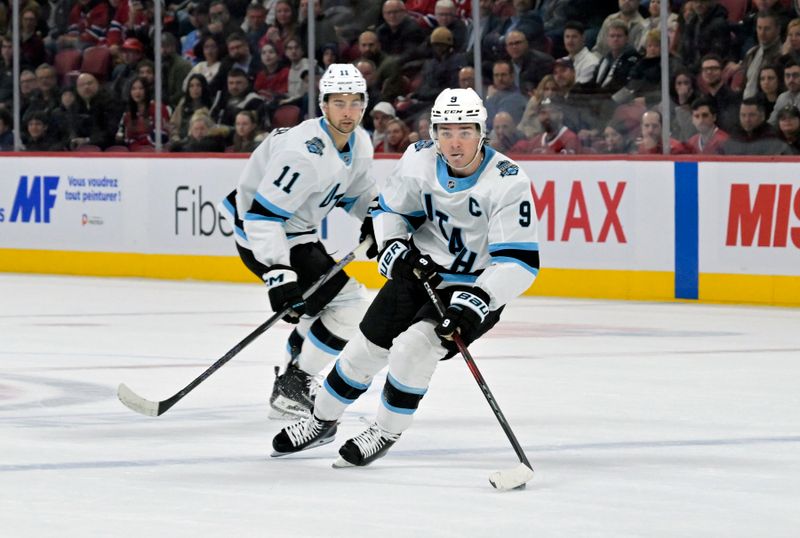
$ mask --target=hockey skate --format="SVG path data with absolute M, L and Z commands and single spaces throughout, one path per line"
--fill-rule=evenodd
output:
M 338 424 L 337 420 L 327 421 L 319 420 L 312 414 L 311 416 L 296 422 L 284 428 L 274 437 L 272 442 L 274 451 L 270 456 L 279 457 L 330 443 L 334 440 Z
M 279 368 L 275 367 L 276 377 L 270 399 L 271 410 L 268 418 L 277 419 L 295 419 L 308 417 L 313 409 L 315 395 L 320 386 L 317 377 L 303 371 L 294 364 L 290 363 L 283 374 L 279 374 Z
M 388 432 L 379 427 L 376 423 L 372 423 L 366 430 L 357 436 L 346 441 L 345 443 L 339 450 L 340 457 L 333 463 L 333 468 L 339 468 L 355 466 L 365 466 L 384 456 L 390 447 L 399 439 L 400 435 Z

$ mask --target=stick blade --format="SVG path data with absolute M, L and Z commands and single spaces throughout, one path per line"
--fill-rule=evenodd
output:
M 489 480 L 492 486 L 498 490 L 505 491 L 524 488 L 526 483 L 532 479 L 534 475 L 534 471 L 523 463 L 521 463 L 514 468 L 495 472 L 490 475 Z
M 117 396 L 124 405 L 135 412 L 148 416 L 159 416 L 159 403 L 145 399 L 138 395 L 123 383 L 121 383 L 118 388 Z

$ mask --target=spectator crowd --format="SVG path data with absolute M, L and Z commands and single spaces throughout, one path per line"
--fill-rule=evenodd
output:
M 308 116 L 308 88 L 331 63 L 352 62 L 366 78 L 369 98 L 363 121 L 378 152 L 402 152 L 411 143 L 428 137 L 428 113 L 437 94 L 447 87 L 476 88 L 486 99 L 490 145 L 510 154 L 662 154 L 662 125 L 668 109 L 671 154 L 797 155 L 800 147 L 800 0 L 673 0 L 667 5 L 669 95 L 661 94 L 660 0 L 187 0 L 162 3 L 161 50 L 155 50 L 153 0 L 21 0 L 19 14 L 13 13 L 10 0 L 0 0 L 0 151 L 13 149 L 13 64 L 12 17 L 19 16 L 21 141 L 27 151 L 153 151 L 158 140 L 168 152 L 249 152 L 273 129 L 294 126 Z M 315 50 L 307 50 L 309 1 L 313 3 Z M 472 22 L 473 2 L 478 2 L 480 29 Z M 155 83 L 161 83 L 162 106 L 156 108 Z M 482 65 L 473 65 L 474 47 L 480 47 Z M 156 77 L 155 54 L 160 55 L 162 73 Z M 163 118 L 156 133 L 156 113 Z

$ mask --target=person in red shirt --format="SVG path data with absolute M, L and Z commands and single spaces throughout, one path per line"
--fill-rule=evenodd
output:
M 654 154 L 658 155 L 663 154 L 662 135 L 662 117 L 660 112 L 656 110 L 649 110 L 643 113 L 641 120 L 641 137 L 637 140 L 638 154 Z M 670 154 L 682 154 L 687 152 L 686 147 L 679 141 L 670 137 Z
M 729 135 L 717 126 L 717 112 L 714 100 L 708 97 L 701 97 L 692 102 L 692 123 L 698 132 L 690 138 L 685 144 L 689 152 L 695 154 L 723 154 L 722 148 Z
M 258 74 L 255 79 L 254 90 L 268 101 L 284 99 L 288 92 L 288 81 L 289 69 L 281 60 L 276 48 L 273 44 L 268 42 L 261 46 L 261 57 L 263 68 Z
M 538 119 L 543 129 L 542 134 L 536 134 L 531 138 L 517 142 L 511 149 L 511 153 L 560 154 L 572 154 L 579 153 L 580 147 L 580 142 L 576 134 L 563 124 L 563 99 L 559 96 L 551 96 L 540 103 L 538 114 Z

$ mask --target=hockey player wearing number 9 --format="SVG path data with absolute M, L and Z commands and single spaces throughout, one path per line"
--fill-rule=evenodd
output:
M 341 207 L 362 222 L 362 239 L 373 234 L 368 209 L 377 193 L 374 181 L 367 175 L 374 155 L 369 135 L 359 126 L 367 103 L 367 83 L 354 65 L 333 63 L 320 79 L 319 98 L 324 118 L 310 119 L 290 129 L 276 129 L 252 153 L 239 179 L 237 189 L 222 202 L 221 208 L 234 223 L 236 246 L 244 264 L 266 284 L 271 307 L 276 312 L 289 311 L 284 320 L 297 325 L 287 342 L 287 366 L 280 376 L 278 367 L 270 401 L 272 418 L 307 416 L 311 409 L 315 390 L 318 385 L 314 378 L 344 347 L 369 304 L 363 286 L 340 271 L 305 301 L 301 294 L 335 263 L 318 238 L 317 230 L 324 217 L 335 207 Z
M 523 293 L 533 282 L 539 271 L 537 228 L 529 178 L 512 160 L 485 145 L 487 113 L 479 96 L 471 89 L 445 89 L 437 98 L 431 111 L 431 141 L 420 141 L 408 148 L 390 176 L 379 182 L 380 206 L 372 211 L 376 237 L 382 249 L 378 259 L 379 270 L 388 280 L 368 309 L 359 327 L 360 332 L 348 342 L 318 393 L 311 416 L 286 427 L 273 439 L 274 456 L 279 456 L 331 442 L 345 408 L 366 391 L 377 372 L 389 365 L 375 422 L 363 432 L 343 443 L 335 467 L 367 465 L 384 454 L 410 425 L 439 361 L 456 353 L 452 337 L 456 330 L 467 345 L 495 326 L 506 303 Z M 447 306 L 443 319 L 439 317 L 419 279 L 437 286 L 437 292 Z

